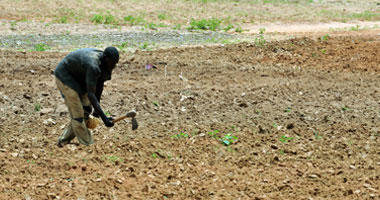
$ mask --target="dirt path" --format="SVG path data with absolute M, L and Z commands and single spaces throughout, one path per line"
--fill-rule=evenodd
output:
M 15 49 L 23 51 L 32 50 L 37 50 L 36 46 L 42 46 L 43 50 L 54 51 L 70 51 L 77 48 L 90 47 L 103 48 L 110 45 L 114 45 L 123 51 L 132 52 L 136 50 L 150 50 L 162 48 L 185 46 L 214 45 L 222 45 L 244 41 L 256 43 L 261 29 L 263 32 L 263 39 L 267 41 L 281 40 L 296 37 L 306 36 L 313 37 L 320 37 L 327 34 L 332 36 L 345 35 L 368 35 L 375 36 L 379 34 L 380 26 L 380 22 L 333 23 L 315 24 L 266 24 L 242 27 L 246 30 L 243 34 L 203 31 L 195 31 L 162 29 L 156 30 L 148 30 L 143 27 L 114 26 L 83 24 L 52 24 L 33 22 L 22 22 L 12 23 L 11 21 L 1 20 L 0 39 L 0 48 L 5 49 Z

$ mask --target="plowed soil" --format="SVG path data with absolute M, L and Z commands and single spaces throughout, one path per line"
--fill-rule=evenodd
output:
M 261 46 L 246 43 L 212 47 L 175 48 L 153 51 L 138 51 L 133 54 L 123 54 L 111 81 L 107 83 L 101 103 L 104 109 L 116 117 L 132 109 L 137 109 L 140 128 L 132 132 L 130 121 L 126 120 L 117 124 L 112 128 L 98 127 L 93 131 L 96 144 L 89 146 L 79 145 L 77 140 L 63 148 L 59 148 L 54 144 L 69 120 L 69 115 L 54 82 L 53 69 L 67 53 L 43 52 L 23 52 L 7 50 L 0 51 L 0 120 L 0 199 L 372 199 L 380 198 L 380 128 L 380 102 L 380 37 L 376 35 L 362 36 L 304 37 L 281 41 L 269 42 Z M 145 70 L 145 64 L 154 64 L 158 69 Z M 234 139 L 224 143 L 228 136 Z

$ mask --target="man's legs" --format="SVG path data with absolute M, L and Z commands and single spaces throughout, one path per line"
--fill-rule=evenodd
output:
M 86 106 L 91 105 L 84 101 L 82 103 L 82 97 L 79 96 L 78 93 L 69 87 L 63 84 L 60 80 L 56 78 L 56 83 L 58 88 L 64 96 L 65 103 L 68 108 L 71 118 L 70 123 L 59 138 L 58 142 L 58 146 L 62 146 L 70 142 L 73 138 L 78 137 L 79 142 L 85 145 L 93 144 L 93 138 L 91 132 L 87 128 L 85 124 L 85 113 L 83 108 L 85 105 L 81 103 L 87 104 Z M 89 102 L 87 98 L 88 103 Z

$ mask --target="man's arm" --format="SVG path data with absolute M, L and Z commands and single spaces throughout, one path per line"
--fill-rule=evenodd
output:
M 102 81 L 98 81 L 96 86 L 96 90 L 95 95 L 99 103 L 100 103 L 101 98 L 103 90 L 104 84 L 104 82 Z
M 105 115 L 100 105 L 96 95 L 97 91 L 96 86 L 87 85 L 87 90 L 88 98 L 94 108 L 96 112 L 101 118 L 107 127 L 111 127 L 114 125 L 110 119 Z M 101 96 L 101 91 L 100 94 Z M 100 100 L 100 97 L 99 98 Z

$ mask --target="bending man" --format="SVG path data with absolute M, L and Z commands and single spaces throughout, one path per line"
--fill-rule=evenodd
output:
M 114 47 L 108 47 L 103 51 L 90 48 L 80 49 L 70 53 L 59 63 L 54 72 L 56 79 L 56 84 L 62 95 L 71 117 L 71 121 L 59 138 L 57 145 L 62 147 L 76 137 L 77 137 L 80 143 L 86 145 L 93 144 L 93 138 L 92 134 L 88 129 L 85 122 L 89 117 L 92 111 L 92 107 L 94 107 L 95 111 L 101 118 L 106 127 L 111 127 L 114 125 L 111 118 L 108 118 L 104 113 L 99 103 L 103 90 L 104 82 L 110 80 L 112 72 L 119 60 L 119 55 L 118 50 Z

